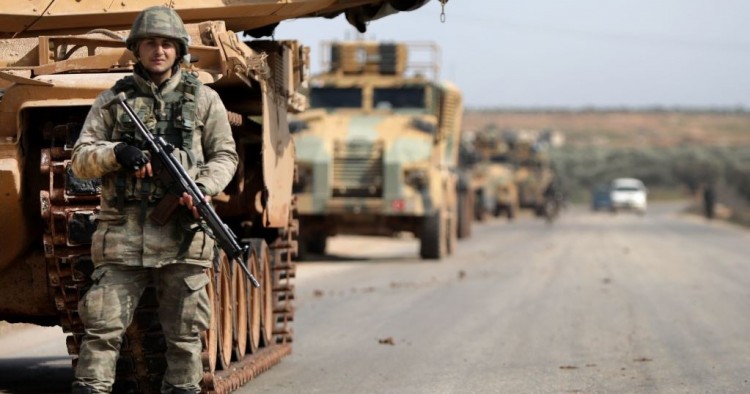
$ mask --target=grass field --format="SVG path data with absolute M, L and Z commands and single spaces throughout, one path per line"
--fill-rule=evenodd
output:
M 719 202 L 733 221 L 750 224 L 750 112 L 726 111 L 664 111 L 596 110 L 578 111 L 548 110 L 540 111 L 524 110 L 467 110 L 464 116 L 464 131 L 468 133 L 490 127 L 499 130 L 517 131 L 526 130 L 534 131 L 553 130 L 563 137 L 565 144 L 556 148 L 552 158 L 558 170 L 570 187 L 569 196 L 578 202 L 586 202 L 591 186 L 617 176 L 634 176 L 643 179 L 654 192 L 653 198 L 669 198 L 680 196 L 699 201 L 700 187 L 708 182 L 717 184 Z
M 750 112 L 666 111 L 513 111 L 467 110 L 464 116 L 464 131 L 474 131 L 492 123 L 501 129 L 556 130 L 563 134 L 567 145 L 574 146 L 632 147 L 666 147 L 692 145 L 705 146 L 750 145 Z

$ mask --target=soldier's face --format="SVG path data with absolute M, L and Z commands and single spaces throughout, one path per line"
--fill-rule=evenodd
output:
M 170 39 L 159 37 L 144 38 L 139 44 L 137 50 L 137 54 L 140 61 L 151 77 L 154 82 L 158 84 L 169 78 L 172 74 L 172 68 L 176 60 L 178 49 L 177 42 Z

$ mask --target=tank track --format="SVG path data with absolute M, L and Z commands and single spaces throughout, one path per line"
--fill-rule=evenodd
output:
M 85 330 L 78 314 L 78 301 L 91 284 L 90 277 L 93 267 L 90 257 L 91 234 L 95 228 L 94 216 L 99 200 L 99 183 L 75 180 L 70 171 L 70 159 L 73 145 L 80 131 L 81 123 L 70 123 L 44 127 L 43 134 L 46 146 L 41 151 L 40 170 L 42 181 L 40 189 L 41 218 L 45 221 L 45 232 L 43 236 L 43 247 L 47 267 L 49 292 L 53 298 L 63 331 L 70 334 L 66 340 L 68 353 L 74 357 L 74 367 Z M 290 223 L 269 245 L 273 314 L 272 335 L 252 353 L 248 351 L 240 361 L 235 356 L 225 369 L 213 369 L 208 341 L 204 341 L 204 367 L 203 392 L 222 394 L 231 392 L 279 362 L 281 358 L 291 353 L 294 289 L 295 266 L 291 256 L 296 252 L 297 220 L 290 216 Z M 113 393 L 159 393 L 163 374 L 166 368 L 164 353 L 166 346 L 157 317 L 157 304 L 154 288 L 148 288 L 142 298 L 132 323 L 125 333 L 117 366 L 117 375 Z M 213 285 L 214 293 L 220 286 Z

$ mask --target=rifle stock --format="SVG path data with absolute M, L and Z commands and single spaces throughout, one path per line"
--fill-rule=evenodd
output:
M 260 284 L 250 271 L 242 259 L 248 249 L 239 245 L 233 232 L 221 219 L 210 204 L 206 201 L 203 193 L 172 153 L 174 148 L 159 137 L 152 135 L 127 102 L 126 93 L 120 92 L 108 103 L 103 108 L 107 108 L 118 103 L 135 124 L 145 141 L 153 159 L 159 160 L 180 191 L 191 196 L 193 202 L 200 216 L 205 222 L 208 229 L 207 234 L 216 240 L 220 247 L 232 261 L 236 262 L 243 270 L 254 287 L 259 288 Z

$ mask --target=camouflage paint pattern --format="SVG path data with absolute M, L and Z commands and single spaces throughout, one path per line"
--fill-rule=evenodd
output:
M 330 199 L 330 189 L 335 186 L 332 174 L 332 155 L 335 143 L 374 143 L 382 141 L 382 178 L 363 180 L 382 183 L 384 191 L 383 200 L 402 199 L 405 203 L 403 209 L 397 210 L 386 204 L 381 204 L 380 213 L 387 215 L 423 215 L 425 211 L 424 197 L 421 192 L 404 184 L 403 167 L 428 168 L 432 159 L 433 137 L 408 125 L 413 117 L 404 115 L 331 113 L 317 119 L 309 118 L 310 130 L 300 133 L 296 136 L 297 162 L 312 168 L 313 183 L 310 194 L 301 192 L 298 196 L 298 210 L 304 214 L 318 214 L 328 212 L 348 212 L 352 205 L 344 206 Z
M 298 208 L 302 230 L 300 237 L 302 246 L 310 239 L 338 234 L 389 235 L 399 232 L 411 232 L 421 238 L 427 227 L 453 228 L 457 203 L 456 194 L 456 174 L 451 170 L 457 166 L 462 108 L 460 91 L 450 83 L 428 79 L 422 74 L 407 74 L 406 45 L 370 42 L 333 43 L 331 71 L 311 78 L 310 110 L 293 118 L 298 169 L 300 181 L 297 186 Z M 456 231 L 440 231 L 429 238 L 428 244 L 444 244 L 435 238 L 446 237 L 445 244 L 452 244 L 448 235 Z M 443 255 L 429 252 L 422 255 Z
M 197 229 L 197 223 L 188 210 L 178 207 L 176 213 L 164 226 L 155 225 L 151 220 L 140 220 L 142 213 L 140 188 L 145 185 L 127 171 L 126 204 L 121 207 L 117 203 L 116 178 L 122 170 L 114 154 L 113 133 L 123 127 L 116 106 L 103 108 L 115 95 L 111 89 L 98 96 L 90 110 L 74 148 L 71 169 L 78 178 L 103 178 L 97 227 L 92 237 L 92 260 L 96 269 L 92 277 L 95 284 L 84 296 L 79 304 L 79 312 L 86 331 L 80 350 L 74 385 L 84 385 L 98 392 L 109 392 L 114 381 L 116 364 L 123 333 L 132 320 L 134 311 L 145 288 L 150 284 L 156 287 L 160 307 L 159 316 L 168 347 L 166 358 L 168 364 L 162 392 L 169 393 L 172 386 L 198 392 L 202 373 L 200 332 L 208 328 L 210 310 L 205 287 L 209 278 L 204 272 L 213 254 L 213 240 Z M 237 167 L 238 159 L 226 111 L 217 93 L 202 84 L 196 93 L 196 121 L 193 138 L 194 163 L 177 150 L 175 155 L 209 195 L 217 194 L 230 182 Z M 158 105 L 160 96 L 174 90 L 182 79 L 178 71 L 161 89 L 134 73 L 137 88 L 145 92 L 152 92 L 153 101 L 138 99 L 131 103 L 146 125 L 155 126 L 154 109 L 144 104 Z
M 95 265 L 110 263 L 138 266 L 157 267 L 170 263 L 183 262 L 207 266 L 213 241 L 201 232 L 196 233 L 188 250 L 180 252 L 180 247 L 187 237 L 193 236 L 194 223 L 187 210 L 179 208 L 172 221 L 163 227 L 157 226 L 146 219 L 142 225 L 132 219 L 140 213 L 140 193 L 141 181 L 130 176 L 125 199 L 132 202 L 123 210 L 117 209 L 115 185 L 117 173 L 121 168 L 115 157 L 113 148 L 117 143 L 111 141 L 112 131 L 116 126 L 116 107 L 102 108 L 115 95 L 111 89 L 101 94 L 93 104 L 74 149 L 72 161 L 72 170 L 76 176 L 83 179 L 102 177 L 101 211 L 98 217 L 99 225 L 93 236 L 92 257 Z M 225 108 L 215 91 L 202 85 L 198 91 L 196 99 L 196 128 L 193 133 L 193 152 L 196 162 L 182 160 L 187 171 L 195 175 L 196 183 L 203 185 L 207 194 L 212 195 L 219 193 L 231 181 L 237 166 L 238 159 Z M 161 94 L 173 89 L 179 84 L 180 74 L 176 73 L 163 88 Z M 134 74 L 140 88 L 156 92 L 155 86 Z M 153 109 L 147 109 L 142 120 L 147 125 L 154 125 Z M 186 155 L 176 149 L 175 156 L 185 159 Z
M 483 199 L 482 203 L 488 212 L 511 211 L 511 216 L 520 206 L 518 190 L 515 180 L 515 169 L 509 164 L 497 163 L 489 161 L 484 161 L 477 164 L 470 171 L 471 181 L 474 186 L 475 190 L 479 190 Z
M 134 52 L 138 42 L 142 38 L 155 36 L 175 39 L 179 42 L 181 53 L 186 54 L 188 50 L 189 40 L 189 36 L 181 19 L 174 9 L 163 6 L 156 6 L 147 8 L 137 16 L 133 24 L 126 42 L 129 49 Z
M 200 356 L 202 348 L 199 335 L 209 327 L 210 313 L 209 299 L 206 290 L 209 278 L 202 267 L 188 264 L 173 264 L 156 269 L 107 264 L 97 268 L 92 275 L 94 283 L 79 303 L 80 316 L 85 326 L 84 340 L 81 345 L 74 384 L 88 386 L 94 393 L 109 393 L 115 378 L 115 370 L 124 331 L 131 323 L 136 306 L 146 287 L 150 285 L 156 285 L 159 305 L 158 315 L 167 344 L 167 370 L 165 375 L 163 392 L 170 392 L 171 387 L 200 392 L 199 382 L 203 373 Z

